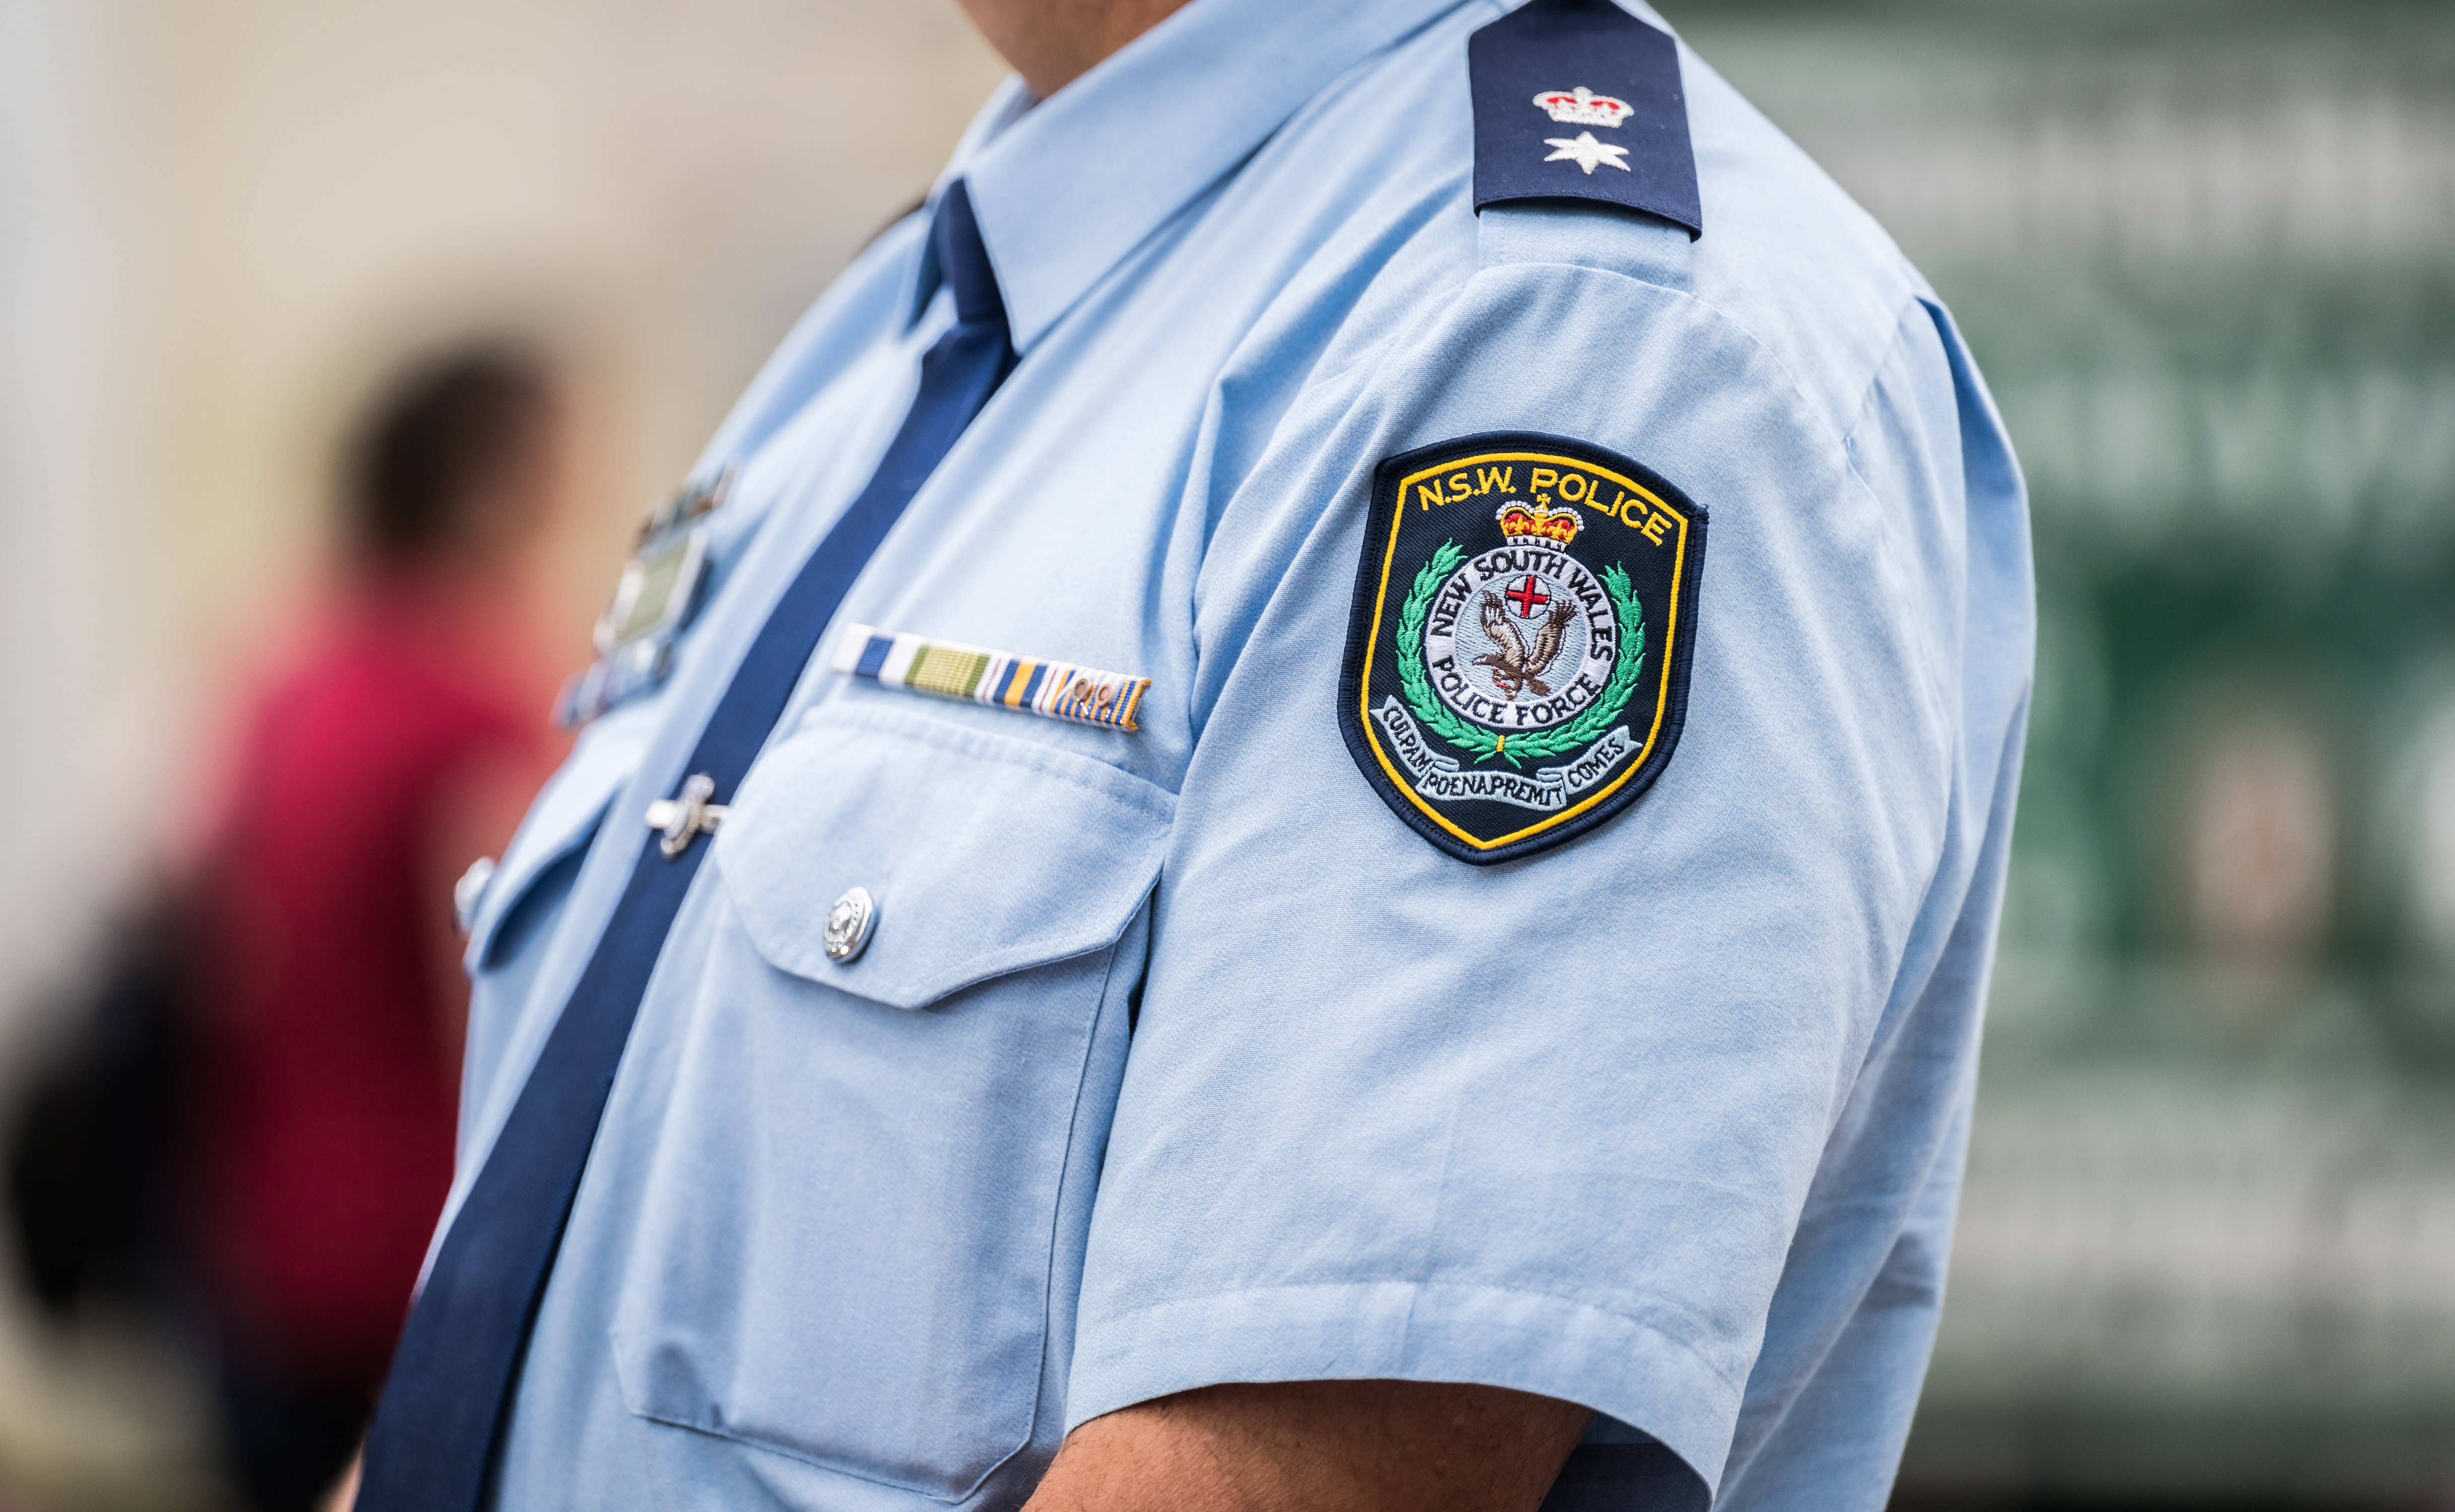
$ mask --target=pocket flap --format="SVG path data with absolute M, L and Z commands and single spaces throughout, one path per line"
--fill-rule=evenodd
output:
M 592 839 L 611 800 L 636 770 L 652 729 L 644 718 L 622 719 L 622 711 L 593 723 L 568 759 L 541 790 L 486 885 L 472 924 L 463 964 L 473 972 L 483 969 L 507 919 L 538 878 Z
M 924 716 L 871 709 L 846 713 L 822 705 L 801 729 L 762 755 L 718 832 L 714 857 L 747 935 L 763 958 L 780 969 L 883 1004 L 914 1010 L 988 978 L 1096 951 L 1118 938 L 1157 877 L 1173 816 L 1171 795 L 1107 763 L 1027 739 L 987 734 Z M 876 909 L 868 944 L 854 960 L 838 964 L 824 955 L 823 925 L 834 902 L 852 887 L 867 889 Z

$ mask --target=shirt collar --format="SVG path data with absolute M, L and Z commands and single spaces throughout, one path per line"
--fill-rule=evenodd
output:
M 1325 86 L 1361 60 L 1467 0 L 1349 0 L 1320 7 L 1277 0 L 1194 0 L 1045 102 L 1034 105 L 1019 80 L 1009 79 L 975 118 L 930 198 L 955 177 L 964 177 L 1004 299 L 1014 349 L 1025 352 L 1105 274 L 1194 197 L 1236 167 Z M 915 319 L 939 283 L 933 261 L 924 254 L 908 309 Z

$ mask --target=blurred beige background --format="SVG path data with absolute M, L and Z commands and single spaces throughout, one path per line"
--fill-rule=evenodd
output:
M 453 332 L 510 326 L 562 343 L 579 365 L 599 442 L 593 514 L 557 553 L 566 616 L 578 635 L 619 564 L 624 532 L 673 484 L 754 366 L 863 238 L 919 194 L 1001 70 L 947 0 L 864 5 L 808 0 L 699 6 L 639 0 L 451 0 L 415 7 L 296 0 L 8 0 L 0 12 L 0 417 L 9 548 L 0 559 L 9 655 L 0 670 L 0 791 L 10 795 L 14 844 L 0 848 L 0 1001 L 58 959 L 92 901 L 191 776 L 208 680 L 318 547 L 331 435 L 390 363 Z

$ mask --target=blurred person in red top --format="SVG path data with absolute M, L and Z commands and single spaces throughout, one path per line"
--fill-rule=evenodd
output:
M 230 1474 L 243 1497 L 268 1512 L 310 1506 L 352 1453 L 388 1362 L 451 1172 L 467 990 L 452 912 L 453 880 L 474 857 L 497 853 L 558 754 L 521 600 L 528 549 L 556 510 L 569 474 L 563 404 L 546 364 L 509 346 L 462 350 L 410 372 L 377 405 L 351 444 L 343 478 L 343 564 L 292 656 L 248 708 L 230 786 L 193 896 L 198 1023 L 191 1221 L 217 1342 Z

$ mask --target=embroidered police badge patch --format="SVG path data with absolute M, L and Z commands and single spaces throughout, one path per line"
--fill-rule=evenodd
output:
M 1448 854 L 1479 865 L 1516 859 L 1575 837 L 1611 817 L 1649 787 L 1668 761 L 1682 726 L 1707 522 L 1705 512 L 1651 470 L 1598 447 L 1534 433 L 1486 433 L 1391 456 L 1378 467 L 1341 678 L 1340 729 L 1363 774 L 1397 816 Z

